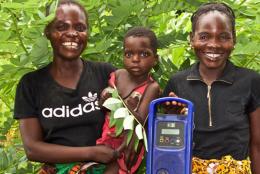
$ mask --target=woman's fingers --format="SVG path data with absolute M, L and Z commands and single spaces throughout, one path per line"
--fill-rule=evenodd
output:
M 174 92 L 170 92 L 169 95 L 169 97 L 178 97 Z

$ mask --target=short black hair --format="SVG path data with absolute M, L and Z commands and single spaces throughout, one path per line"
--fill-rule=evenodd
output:
M 156 54 L 157 54 L 158 43 L 157 38 L 155 34 L 151 29 L 144 27 L 135 27 L 131 28 L 125 35 L 124 38 L 124 45 L 125 47 L 125 42 L 126 38 L 131 37 L 131 36 L 134 37 L 145 37 L 149 38 L 152 49 L 155 55 Z
M 89 26 L 88 23 L 88 14 L 86 10 L 83 5 L 82 5 L 78 2 L 74 0 L 59 0 L 58 3 L 57 8 L 60 6 L 65 4 L 70 5 L 72 4 L 78 6 L 84 13 L 85 14 L 87 27 Z M 46 8 L 46 15 L 47 17 L 50 13 L 50 8 L 51 4 L 48 4 Z
M 192 15 L 191 17 L 192 29 L 193 34 L 195 31 L 196 25 L 199 18 L 202 14 L 205 14 L 212 11 L 218 11 L 224 14 L 230 19 L 232 27 L 232 34 L 235 42 L 236 38 L 235 21 L 235 16 L 234 12 L 231 7 L 230 7 L 226 4 L 225 3 L 211 2 L 212 3 L 208 3 L 202 4 Z

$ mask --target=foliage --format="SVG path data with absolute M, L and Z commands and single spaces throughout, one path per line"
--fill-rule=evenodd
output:
M 143 124 L 139 122 L 139 121 L 129 108 L 127 106 L 124 101 L 120 96 L 118 93 L 116 86 L 113 86 L 113 88 L 110 87 L 105 89 L 110 89 L 109 93 L 113 94 L 112 95 L 112 96 L 104 101 L 103 106 L 108 109 L 110 110 L 109 125 L 110 128 L 115 126 L 115 132 L 116 136 L 118 136 L 122 135 L 123 131 L 126 131 L 127 141 L 127 147 L 133 137 L 133 130 L 135 130 L 135 134 L 137 138 L 134 138 L 134 143 L 135 151 L 137 150 L 138 146 L 140 140 L 143 140 L 146 150 L 148 150 L 147 145 L 147 141 L 145 127 L 142 125 L 145 125 L 146 119 Z
M 82 4 L 88 9 L 90 27 L 89 28 L 89 40 L 88 47 L 84 52 L 82 57 L 87 59 L 110 62 L 118 67 L 122 67 L 122 43 L 124 35 L 128 29 L 134 26 L 145 26 L 149 27 L 156 32 L 159 40 L 159 47 L 160 63 L 154 68 L 153 75 L 158 81 L 164 87 L 170 75 L 180 70 L 190 66 L 196 60 L 189 46 L 188 38 L 191 27 L 190 19 L 191 13 L 202 3 L 206 0 L 154 0 L 150 1 L 146 0 L 82 0 Z M 17 132 L 17 122 L 12 119 L 13 104 L 16 85 L 23 74 L 41 67 L 49 63 L 52 58 L 52 52 L 49 44 L 43 33 L 44 27 L 53 17 L 53 15 L 45 17 L 44 11 L 47 4 L 51 4 L 54 0 L 0 0 L 0 154 L 0 173 L 34 173 L 39 166 L 27 161 L 23 152 L 20 138 Z M 232 61 L 238 65 L 260 71 L 259 42 L 260 38 L 260 4 L 259 0 L 223 0 L 227 3 L 234 9 L 237 17 L 237 44 L 232 56 Z M 52 4 L 52 8 L 56 7 Z

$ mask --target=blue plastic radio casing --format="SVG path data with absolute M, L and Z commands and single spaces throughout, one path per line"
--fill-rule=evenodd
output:
M 148 144 L 147 165 L 147 169 L 146 174 L 191 174 L 192 151 L 193 123 L 193 104 L 189 101 L 181 98 L 169 97 L 165 97 L 154 100 L 150 103 L 148 121 Z M 157 106 L 167 101 L 174 101 L 186 104 L 188 110 L 186 115 L 168 114 L 157 113 Z

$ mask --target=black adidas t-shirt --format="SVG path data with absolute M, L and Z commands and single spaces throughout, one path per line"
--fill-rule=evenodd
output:
M 23 76 L 17 88 L 14 111 L 14 119 L 23 119 L 31 117 L 39 118 L 41 124 L 44 132 L 44 139 L 46 142 L 70 146 L 90 146 L 95 145 L 96 139 L 100 137 L 102 132 L 102 127 L 104 120 L 104 115 L 101 111 L 98 105 L 98 100 L 102 91 L 108 84 L 109 75 L 114 69 L 110 64 L 97 62 L 84 61 L 84 68 L 77 86 L 75 90 L 63 87 L 56 82 L 49 73 L 50 64 L 43 68 L 27 74 Z

